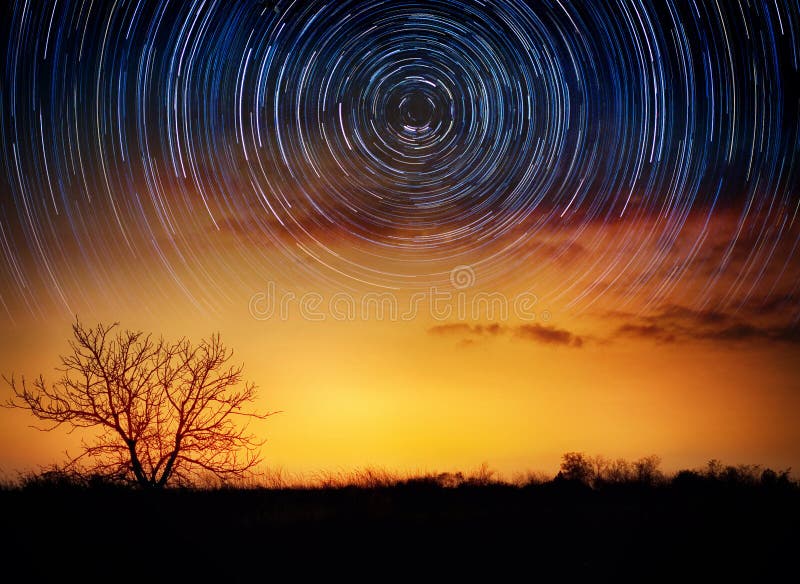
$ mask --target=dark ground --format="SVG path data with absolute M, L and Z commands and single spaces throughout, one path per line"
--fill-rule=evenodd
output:
M 1 557 L 6 570 L 18 567 L 25 581 L 46 581 L 57 575 L 68 581 L 98 580 L 159 582 L 172 580 L 279 581 L 314 578 L 378 581 L 484 579 L 491 581 L 543 580 L 580 581 L 737 581 L 797 581 L 800 568 L 800 491 L 796 484 L 743 486 L 699 479 L 659 486 L 624 484 L 595 489 L 567 480 L 523 487 L 504 485 L 463 485 L 456 488 L 414 483 L 375 488 L 354 487 L 301 490 L 174 490 L 147 492 L 115 487 L 31 486 L 0 491 L 0 514 L 4 538 Z

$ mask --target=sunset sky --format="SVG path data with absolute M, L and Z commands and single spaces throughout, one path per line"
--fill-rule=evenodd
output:
M 76 317 L 88 325 L 118 321 L 122 327 L 197 340 L 218 331 L 259 389 L 259 408 L 280 412 L 256 424 L 266 465 L 300 473 L 376 466 L 404 472 L 472 469 L 484 462 L 507 475 L 527 470 L 554 471 L 567 450 L 632 458 L 658 453 L 666 469 L 702 466 L 709 459 L 800 469 L 800 14 L 795 2 L 488 1 L 67 2 L 12 2 L 0 27 L 2 69 L 0 133 L 0 373 L 52 378 Z M 4 409 L 0 411 L 0 471 L 7 474 L 56 462 L 80 443 L 78 434 L 36 432 L 29 413 Z

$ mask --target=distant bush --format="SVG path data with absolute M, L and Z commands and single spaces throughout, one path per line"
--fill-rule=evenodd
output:
M 660 469 L 661 459 L 655 455 L 646 456 L 633 461 L 618 458 L 613 460 L 599 455 L 592 456 L 581 452 L 568 452 L 563 455 L 560 469 L 555 478 L 540 472 L 517 473 L 509 479 L 502 478 L 485 463 L 468 473 L 448 472 L 403 475 L 382 469 L 369 467 L 352 471 L 319 472 L 308 476 L 287 474 L 282 469 L 266 471 L 246 480 L 222 485 L 225 490 L 291 490 L 380 489 L 400 487 L 451 489 L 499 486 L 525 488 L 553 484 L 570 484 L 596 490 L 619 486 L 631 486 L 639 488 L 674 487 L 684 490 L 698 489 L 716 485 L 728 488 L 799 488 L 800 484 L 792 478 L 789 469 L 778 471 L 755 464 L 726 465 L 713 458 L 702 469 L 685 469 L 668 476 Z M 115 488 L 124 488 L 129 482 L 105 475 L 85 473 L 70 467 L 55 466 L 40 471 L 23 474 L 16 480 L 0 480 L 0 490 L 35 490 Z M 220 488 L 218 481 L 192 484 L 190 488 L 203 490 Z
M 36 472 L 28 472 L 20 475 L 16 485 L 25 490 L 66 490 L 108 488 L 125 488 L 129 484 L 125 481 L 109 476 L 93 473 L 84 473 L 76 469 L 57 466 L 53 466 Z
M 652 455 L 641 458 L 633 462 L 629 462 L 623 459 L 610 460 L 600 455 L 591 456 L 578 452 L 571 452 L 563 454 L 560 470 L 556 478 L 586 485 L 597 489 L 608 484 L 635 484 L 647 486 L 653 486 L 664 483 L 666 478 L 663 472 L 659 469 L 661 462 L 660 456 Z

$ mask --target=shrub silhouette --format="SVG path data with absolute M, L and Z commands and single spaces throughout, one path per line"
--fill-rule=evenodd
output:
M 562 455 L 562 461 L 560 470 L 558 477 L 568 481 L 572 481 L 589 485 L 593 483 L 596 475 L 591 459 L 583 453 L 577 452 L 569 452 Z
M 135 331 L 115 331 L 117 324 L 87 328 L 77 321 L 72 327 L 71 353 L 61 357 L 61 378 L 49 386 L 41 375 L 31 383 L 5 378 L 14 392 L 6 406 L 28 410 L 51 429 L 63 424 L 75 429 L 94 428 L 100 431 L 98 438 L 82 444 L 82 452 L 51 478 L 70 476 L 79 471 L 91 476 L 132 483 L 144 488 L 160 488 L 170 484 L 188 484 L 209 476 L 221 481 L 247 476 L 260 460 L 259 453 L 262 442 L 246 432 L 247 420 L 269 416 L 245 411 L 255 398 L 255 385 L 242 382 L 242 366 L 229 366 L 232 354 L 216 335 L 195 345 L 184 338 L 172 343 Z
M 646 456 L 631 463 L 623 459 L 610 460 L 600 455 L 594 456 L 589 456 L 581 452 L 569 452 L 562 455 L 562 462 L 557 478 L 597 488 L 607 484 L 629 484 L 633 483 L 651 486 L 659 484 L 665 480 L 665 476 L 660 470 L 661 458 L 655 455 Z

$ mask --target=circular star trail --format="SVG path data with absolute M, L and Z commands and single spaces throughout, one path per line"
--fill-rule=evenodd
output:
M 72 311 L 95 294 L 113 299 L 157 298 L 176 288 L 203 311 L 237 297 L 233 291 L 257 281 L 290 279 L 298 272 L 312 281 L 411 289 L 448 281 L 454 266 L 470 265 L 482 283 L 561 267 L 553 295 L 573 305 L 589 304 L 612 289 L 629 299 L 647 292 L 646 302 L 662 303 L 681 291 L 696 306 L 742 304 L 750 297 L 780 291 L 796 306 L 798 279 L 798 62 L 800 58 L 800 11 L 795 3 L 776 1 L 625 1 L 512 0 L 193 2 L 63 1 L 14 3 L 3 33 L 2 146 L 5 180 L 0 227 L 2 298 L 6 312 L 44 313 L 48 301 Z

